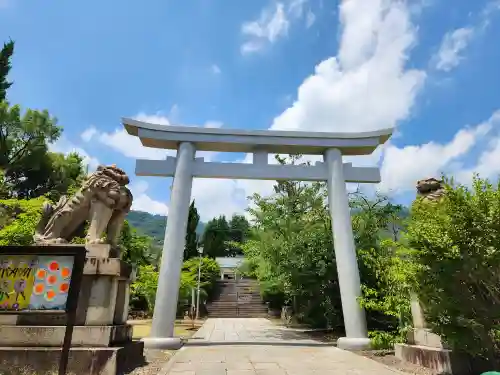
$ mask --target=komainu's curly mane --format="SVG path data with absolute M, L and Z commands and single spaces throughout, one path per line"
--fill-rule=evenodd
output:
M 445 191 L 444 187 L 443 180 L 439 180 L 435 178 L 429 178 L 417 181 L 416 187 L 418 196 L 425 200 L 432 201 L 436 201 L 440 199 L 444 195 Z

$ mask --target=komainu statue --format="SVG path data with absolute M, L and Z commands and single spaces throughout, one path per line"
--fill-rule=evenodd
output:
M 109 244 L 115 250 L 118 246 L 118 240 L 125 217 L 131 208 L 133 197 L 130 191 L 126 186 L 129 182 L 129 178 L 123 170 L 113 165 L 111 166 L 99 166 L 95 172 L 88 175 L 80 190 L 72 197 L 63 196 L 54 207 L 48 202 L 43 205 L 42 217 L 35 231 L 34 239 L 36 244 L 48 244 L 69 243 L 78 233 L 88 220 L 89 224 L 85 239 L 86 244 Z M 102 234 L 107 234 L 104 240 Z
M 426 179 L 417 181 L 416 187 L 418 196 L 422 197 L 422 199 L 429 201 L 436 201 L 440 199 L 444 195 L 445 191 L 443 181 L 433 178 Z

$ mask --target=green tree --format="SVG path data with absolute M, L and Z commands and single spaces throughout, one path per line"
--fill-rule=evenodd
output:
M 325 200 L 326 196 L 325 185 L 321 183 L 308 183 L 289 181 L 279 181 L 274 185 L 275 194 L 269 197 L 263 197 L 257 194 L 252 197 L 251 214 L 254 225 L 251 239 L 241 246 L 247 259 L 246 265 L 260 282 L 264 298 L 275 308 L 284 303 L 291 304 L 295 316 L 299 321 L 318 327 L 338 327 L 342 325 L 342 315 L 335 259 L 333 247 L 330 220 Z M 300 156 L 291 156 L 287 158 L 277 158 L 281 164 L 300 164 Z
M 138 233 L 136 229 L 130 226 L 129 222 L 125 220 L 120 236 L 119 244 L 122 250 L 122 259 L 132 264 L 141 265 L 150 265 L 157 266 L 161 251 L 158 247 L 154 245 L 153 239 L 148 236 Z
M 57 202 L 62 195 L 70 195 L 75 193 L 81 185 L 85 175 L 83 162 L 83 158 L 76 153 L 71 153 L 67 155 L 48 152 L 40 162 L 38 168 L 34 169 L 27 169 L 23 170 L 19 169 L 20 173 L 11 172 L 10 176 L 15 178 L 15 184 L 11 187 L 11 191 L 14 191 L 16 197 L 26 199 L 32 198 L 44 195 L 53 202 Z
M 29 109 L 22 113 L 19 105 L 10 106 L 6 100 L 6 91 L 13 84 L 6 79 L 12 64 L 10 60 L 14 51 L 14 41 L 6 42 L 0 52 L 0 193 L 1 198 L 14 197 L 28 199 L 43 195 L 47 195 L 51 199 L 56 200 L 70 189 L 78 184 L 84 173 L 82 165 L 82 158 L 75 154 L 65 155 L 48 152 L 48 144 L 57 140 L 63 129 L 56 125 L 56 119 L 50 116 L 47 111 L 38 111 Z
M 397 241 L 401 238 L 401 230 L 405 225 L 402 218 L 403 206 L 391 203 L 387 196 L 376 195 L 371 199 L 357 190 L 350 198 L 351 217 L 363 294 L 362 305 L 366 308 L 367 323 L 370 330 L 387 330 L 401 337 L 410 321 L 409 316 L 409 296 L 407 292 L 407 283 L 402 281 L 405 276 L 401 272 L 405 270 L 411 270 L 410 263 L 404 262 L 407 258 L 400 258 L 407 248 Z M 393 280 L 398 280 L 398 285 L 393 285 Z M 402 291 L 399 295 L 396 291 Z
M 12 82 L 10 82 L 6 79 L 11 68 L 11 61 L 10 61 L 14 51 L 14 43 L 11 39 L 8 43 L 4 43 L 3 47 L 0 51 L 0 102 L 6 100 L 6 96 L 7 90 L 12 84 Z
M 234 214 L 229 222 L 229 241 L 231 241 L 228 245 L 228 256 L 234 256 L 243 254 L 240 244 L 244 243 L 248 238 L 250 234 L 250 224 L 244 215 Z
M 56 120 L 49 115 L 47 111 L 40 111 L 27 110 L 22 116 L 20 106 L 14 106 L 10 107 L 6 101 L 0 103 L 0 168 L 4 175 L 4 183 L 8 185 L 13 195 L 23 198 L 29 198 L 37 196 L 37 191 L 41 189 L 43 194 L 47 193 L 48 188 L 42 188 L 51 177 L 51 168 L 58 164 L 57 156 L 52 157 L 48 151 L 48 143 L 55 141 L 61 135 L 61 128 L 56 125 Z M 72 165 L 75 161 L 73 157 L 69 159 Z
M 443 199 L 437 202 L 430 202 L 419 199 L 413 204 L 408 231 L 409 244 L 415 250 L 414 257 L 420 267 L 416 277 L 416 290 L 423 305 L 426 319 L 433 331 L 441 335 L 453 350 L 485 358 L 492 362 L 493 368 L 500 366 L 499 356 L 500 350 L 500 252 L 500 180 L 494 185 L 487 180 L 475 176 L 471 190 L 463 185 L 454 185 L 452 181 L 448 181 Z
M 202 239 L 204 249 L 204 253 L 211 258 L 228 256 L 228 250 L 227 250 L 229 246 L 228 241 L 230 241 L 229 230 L 229 225 L 224 215 L 222 215 L 209 221 L 206 226 Z
M 131 306 L 137 308 L 145 308 L 150 315 L 153 312 L 155 303 L 158 280 L 158 272 L 153 265 L 140 265 L 138 269 L 138 276 L 136 281 L 131 285 Z M 189 304 L 193 289 L 197 288 L 198 268 L 200 260 L 197 258 L 192 258 L 183 263 L 179 290 L 178 307 L 178 314 L 182 314 L 186 304 Z M 219 273 L 219 265 L 212 259 L 205 257 L 201 258 L 201 271 L 200 296 L 205 300 L 213 291 L 215 286 L 215 282 Z
M 184 252 L 184 260 L 194 257 L 198 256 L 198 236 L 196 232 L 200 218 L 197 210 L 195 206 L 195 201 L 193 200 L 189 208 L 189 212 L 187 228 L 186 235 L 186 242 Z
M 216 282 L 220 277 L 220 269 L 218 263 L 213 259 L 205 256 L 200 259 L 199 257 L 195 258 L 191 258 L 187 260 L 183 264 L 182 271 L 190 275 L 193 279 L 197 281 L 198 275 L 198 268 L 201 264 L 200 271 L 200 286 L 205 292 L 206 296 L 212 296 L 215 288 Z
M 154 309 L 159 276 L 157 270 L 151 265 L 139 265 L 137 272 L 137 279 L 131 286 L 130 304 L 132 307 L 136 306 L 140 306 L 140 308 L 146 308 L 148 312 L 152 313 Z M 143 301 L 145 301 L 145 307 Z

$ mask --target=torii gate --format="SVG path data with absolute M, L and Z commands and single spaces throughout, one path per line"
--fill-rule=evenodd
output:
M 392 128 L 372 132 L 344 133 L 285 131 L 258 131 L 157 125 L 126 118 L 121 122 L 129 134 L 140 138 L 142 144 L 147 147 L 177 150 L 177 157 L 168 157 L 164 160 L 136 160 L 136 174 L 140 176 L 153 176 L 174 177 L 169 206 L 168 221 L 164 242 L 156 300 L 150 337 L 144 339 L 145 346 L 150 348 L 175 349 L 181 347 L 181 340 L 173 337 L 184 248 L 193 178 L 327 181 L 329 208 L 332 220 L 332 229 L 346 335 L 338 340 L 337 345 L 341 348 L 357 349 L 369 347 L 364 309 L 359 306 L 357 299 L 361 295 L 360 280 L 345 182 L 380 183 L 380 170 L 375 167 L 353 167 L 351 163 L 342 163 L 342 155 L 369 155 L 380 145 L 386 142 L 392 134 Z M 253 163 L 231 163 L 207 162 L 195 156 L 197 150 L 206 151 L 253 153 Z M 323 155 L 323 162 L 318 162 L 314 165 L 268 165 L 268 153 L 284 154 Z

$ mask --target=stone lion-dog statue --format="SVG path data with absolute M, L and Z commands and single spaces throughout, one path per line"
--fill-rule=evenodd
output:
M 426 178 L 428 179 L 419 180 L 416 185 L 417 195 L 426 201 L 434 202 L 440 200 L 444 196 L 445 190 L 443 180 L 438 179 L 434 178 Z
M 118 251 L 118 241 L 125 218 L 131 207 L 133 199 L 131 192 L 126 186 L 129 182 L 127 174 L 115 165 L 107 166 L 100 165 L 95 172 L 88 175 L 78 192 L 71 197 L 62 196 L 57 204 L 53 206 L 47 202 L 43 205 L 42 216 L 35 230 L 34 240 L 36 244 L 61 244 L 68 243 L 80 233 L 87 220 L 89 224 L 85 239 L 86 245 L 101 244 L 109 244 L 115 253 Z M 106 234 L 105 239 L 102 234 Z

